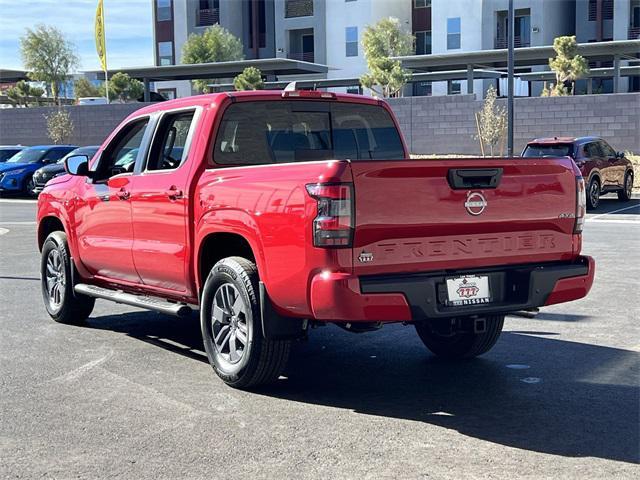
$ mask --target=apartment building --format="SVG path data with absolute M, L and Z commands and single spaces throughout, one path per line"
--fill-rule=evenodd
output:
M 640 39 L 640 0 L 576 0 L 575 33 L 578 41 L 582 43 L 617 40 Z M 620 91 L 640 91 L 640 77 L 626 78 L 622 77 L 620 81 Z M 610 93 L 613 89 L 613 79 L 594 79 L 593 91 L 597 92 Z M 606 67 L 611 66 L 611 62 L 599 62 L 589 65 L 593 67 Z M 583 82 L 578 82 L 578 87 L 582 88 Z M 623 62 L 624 66 L 629 62 Z
M 167 65 L 180 64 L 183 45 L 191 34 L 202 34 L 207 28 L 216 24 L 222 25 L 243 42 L 245 59 L 270 58 L 275 57 L 275 43 L 274 0 L 152 0 L 154 24 L 153 29 L 155 52 L 154 65 Z M 185 81 L 159 82 L 155 85 L 158 92 L 169 98 L 188 96 L 192 94 L 190 82 Z
M 275 14 L 276 48 L 277 56 L 326 64 L 332 68 L 326 78 L 357 78 L 366 71 L 366 63 L 361 44 L 362 35 L 366 26 L 388 17 L 397 17 L 409 32 L 411 25 L 411 1 L 397 0 L 275 0 Z M 358 87 L 346 90 L 358 91 Z
M 242 40 L 246 59 L 279 57 L 324 64 L 331 66 L 327 78 L 357 78 L 367 70 L 361 43 L 364 28 L 386 17 L 397 17 L 403 26 L 415 36 L 415 53 L 419 55 L 442 54 L 507 48 L 508 0 L 152 0 L 154 7 L 154 37 L 156 49 L 155 65 L 180 63 L 180 52 L 189 34 L 202 32 L 211 25 L 220 24 Z M 516 20 L 514 26 L 516 48 L 550 45 L 557 36 L 576 34 L 579 42 L 640 38 L 640 0 L 514 0 Z M 405 94 L 422 95 L 456 94 L 467 91 L 466 80 L 442 82 L 417 82 Z M 158 90 L 168 96 L 183 96 L 191 93 L 189 84 L 185 81 L 156 84 Z M 516 94 L 539 94 L 540 84 L 533 93 L 528 91 L 528 84 L 516 82 Z M 474 80 L 474 92 L 485 92 L 491 80 Z M 621 91 L 637 88 L 638 79 L 622 82 Z M 601 91 L 608 91 L 607 80 L 603 80 Z M 547 68 L 540 66 L 528 69 L 535 71 Z

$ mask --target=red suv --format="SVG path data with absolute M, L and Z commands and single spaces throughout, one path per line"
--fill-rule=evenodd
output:
M 617 192 L 619 200 L 628 201 L 631 197 L 634 180 L 634 174 L 632 165 L 622 152 L 617 152 L 603 139 L 596 137 L 554 137 L 536 139 L 528 143 L 522 154 L 523 157 L 553 157 L 566 156 L 571 157 L 579 168 L 587 184 L 587 209 L 594 209 L 598 207 L 600 195 L 608 193 Z

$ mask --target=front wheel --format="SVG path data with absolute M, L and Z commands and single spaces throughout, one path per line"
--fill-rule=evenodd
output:
M 618 196 L 619 200 L 623 201 L 627 201 L 631 199 L 633 186 L 633 182 L 634 180 L 632 172 L 627 172 L 624 179 L 624 185 L 622 190 L 618 191 Z
M 587 203 L 587 209 L 592 210 L 597 208 L 599 204 L 601 189 L 600 183 L 597 178 L 593 177 L 589 184 L 586 197 Z
M 236 388 L 248 388 L 274 381 L 279 377 L 287 362 L 291 344 L 291 340 L 268 340 L 263 336 L 258 295 L 258 274 L 255 264 L 245 258 L 237 257 L 229 257 L 218 262 L 209 273 L 203 289 L 200 312 L 203 341 L 209 361 L 217 375 L 227 384 Z
M 60 323 L 79 324 L 88 318 L 94 307 L 95 302 L 94 298 L 72 292 L 73 288 L 71 271 L 75 267 L 72 262 L 68 247 L 66 233 L 57 231 L 50 234 L 43 244 L 41 262 L 41 287 L 45 308 L 53 320 Z
M 430 351 L 439 356 L 451 359 L 469 358 L 481 355 L 489 351 L 496 343 L 501 333 L 504 322 L 504 315 L 498 315 L 485 317 L 485 331 L 477 333 L 462 331 L 444 335 L 437 332 L 429 322 L 420 322 L 416 323 L 415 327 L 420 338 L 424 344 Z
M 24 189 L 23 193 L 27 196 L 32 197 L 37 195 L 32 191 L 35 189 L 35 183 L 32 176 L 31 176 L 25 181 L 24 188 Z

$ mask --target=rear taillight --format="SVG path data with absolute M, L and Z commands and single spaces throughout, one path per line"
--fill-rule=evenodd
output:
M 313 243 L 315 247 L 334 248 L 343 248 L 352 246 L 354 220 L 353 219 L 353 193 L 352 184 L 308 184 L 306 188 L 309 195 L 317 201 L 317 215 L 313 222 Z
M 580 177 L 576 177 L 576 209 L 575 220 L 574 233 L 578 234 L 582 232 L 584 224 L 586 211 L 586 196 L 585 183 L 583 177 L 579 176 Z

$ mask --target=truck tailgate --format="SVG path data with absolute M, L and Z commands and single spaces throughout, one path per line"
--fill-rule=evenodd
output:
M 359 275 L 446 270 L 460 270 L 500 265 L 567 260 L 574 258 L 574 230 L 576 203 L 576 178 L 571 159 L 511 159 L 480 159 L 361 161 L 351 163 L 355 195 L 354 272 Z

